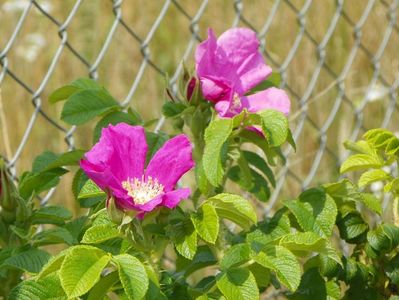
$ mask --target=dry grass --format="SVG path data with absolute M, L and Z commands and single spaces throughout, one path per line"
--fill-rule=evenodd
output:
M 304 179 L 308 174 L 320 145 L 319 130 L 326 122 L 339 93 L 336 78 L 325 68 L 321 69 L 314 86 L 310 86 L 319 61 L 316 47 L 305 34 L 286 69 L 282 69 L 285 82 L 290 88 L 293 102 L 292 128 L 302 117 L 295 113 L 299 108 L 299 101 L 305 94 L 309 95 L 308 117 L 313 121 L 306 121 L 298 140 L 298 153 L 291 157 L 292 173 L 287 179 L 290 189 L 284 191 L 283 196 L 293 196 L 302 188 L 295 178 Z M 57 28 L 50 20 L 33 7 L 7 57 L 9 69 L 34 90 L 39 87 L 60 44 Z M 328 148 L 338 155 L 342 153 L 341 143 L 350 136 L 354 123 L 354 112 L 364 98 L 375 71 L 372 61 L 363 49 L 359 49 L 347 76 L 341 81 L 346 97 L 326 132 Z M 97 69 L 100 82 L 106 86 L 114 96 L 121 100 L 125 98 L 136 76 L 143 59 L 139 43 L 119 25 L 108 51 Z M 114 19 L 111 1 L 84 1 L 67 30 L 69 43 L 90 63 L 94 62 L 105 40 Z M 189 21 L 172 3 L 149 44 L 152 61 L 168 73 L 173 74 L 184 52 L 191 35 L 189 28 Z M 3 112 L 2 121 L 7 127 L 11 152 L 15 153 L 21 141 L 33 111 L 30 94 L 7 74 L 0 84 L 3 98 Z M 291 6 L 283 0 L 265 37 L 268 62 L 277 70 L 284 63 L 300 31 L 297 16 Z M 43 118 L 39 116 L 18 161 L 17 168 L 19 172 L 30 168 L 32 159 L 46 149 L 57 152 L 65 151 L 64 133 L 52 126 Z M 161 105 L 164 101 L 164 84 L 162 76 L 151 67 L 147 67 L 131 103 L 147 120 L 159 117 Z M 41 96 L 44 111 L 55 120 L 59 117 L 61 105 L 50 106 L 47 101 L 49 93 L 58 87 L 78 77 L 87 76 L 89 70 L 66 48 Z M 334 31 L 325 48 L 325 62 L 331 71 L 339 74 L 343 71 L 355 42 L 353 26 L 341 15 Z M 126 0 L 122 3 L 123 20 L 144 40 L 164 4 L 164 1 Z M 387 6 L 377 0 L 363 27 L 361 41 L 372 55 L 376 54 L 388 27 Z M 199 22 L 201 37 L 205 37 L 206 29 L 210 26 L 219 34 L 230 27 L 236 18 L 233 1 L 211 0 Z M 322 42 L 336 10 L 335 0 L 323 1 L 314 1 L 305 17 L 307 33 L 313 37 L 317 44 Z M 379 62 L 380 74 L 384 77 L 378 79 L 377 84 L 389 87 L 398 78 L 399 60 L 398 50 L 399 36 L 397 28 L 392 34 Z M 275 1 L 247 0 L 243 2 L 243 16 L 256 29 L 261 29 Z M 380 126 L 390 99 L 386 95 L 363 108 L 364 115 L 363 124 L 365 128 Z M 4 48 L 11 36 L 21 12 L 6 12 L 3 8 L 7 0 L 0 0 L 0 50 Z M 313 183 L 332 180 L 336 177 L 336 157 L 325 151 Z M 43 35 L 46 44 L 39 51 L 37 57 L 30 61 L 25 57 L 32 32 Z M 74 0 L 52 1 L 52 15 L 61 22 L 65 20 L 75 2 Z M 362 14 L 368 1 L 344 1 L 345 14 L 356 23 Z M 66 203 L 71 208 L 77 208 L 69 192 L 70 177 L 66 177 L 53 200 L 58 203 Z M 91 144 L 91 125 L 80 128 L 74 137 L 78 148 L 88 148 Z M 178 1 L 192 17 L 197 11 L 202 1 Z M 398 130 L 396 111 L 389 124 L 389 129 Z M 305 4 L 304 0 L 291 0 L 292 5 L 299 9 Z M 0 154 L 7 155 L 6 143 L 0 142 Z M 2 125 L 1 139 L 8 139 Z M 239 22 L 238 26 L 247 26 L 244 22 Z

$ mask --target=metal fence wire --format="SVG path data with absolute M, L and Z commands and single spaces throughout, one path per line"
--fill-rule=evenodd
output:
M 10 172 L 15 175 L 29 165 L 33 155 L 52 147 L 59 150 L 72 149 L 80 136 L 84 143 L 85 131 L 80 132 L 74 127 L 69 127 L 59 121 L 59 107 L 48 105 L 48 95 L 53 89 L 78 77 L 88 76 L 99 81 L 116 93 L 124 108 L 132 105 L 149 117 L 159 116 L 162 103 L 163 78 L 168 74 L 172 90 L 176 89 L 176 83 L 183 70 L 183 61 L 191 61 L 196 45 L 205 38 L 207 27 L 213 27 L 218 34 L 230 27 L 243 26 L 257 31 L 266 60 L 281 77 L 281 88 L 286 89 L 292 100 L 293 111 L 290 116 L 291 128 L 298 145 L 297 154 L 286 148 L 287 163 L 278 170 L 277 184 L 266 209 L 271 210 L 279 197 L 293 196 L 297 191 L 337 175 L 337 166 L 347 154 L 341 145 L 345 139 L 356 139 L 366 130 L 376 126 L 398 131 L 399 41 L 399 0 L 359 0 L 355 1 L 333 0 L 260 0 L 207 0 L 201 1 L 165 0 L 96 1 L 70 0 L 62 1 L 0 0 L 0 85 L 2 96 L 0 111 L 2 140 L 1 155 L 6 158 Z M 162 117 L 155 126 L 157 131 L 166 125 Z M 63 147 L 54 144 L 61 135 L 64 139 Z M 42 201 L 46 202 L 51 196 L 50 192 Z

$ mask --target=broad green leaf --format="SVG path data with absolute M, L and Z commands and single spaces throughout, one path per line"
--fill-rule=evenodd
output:
M 301 269 L 299 263 L 296 258 L 289 250 L 284 247 L 280 246 L 270 246 L 265 248 L 254 257 L 254 260 L 261 265 L 275 272 L 280 282 L 292 291 L 295 291 L 298 287 L 300 283 L 301 277 Z
M 101 278 L 94 286 L 90 291 L 88 294 L 87 300 L 95 300 L 104 299 L 104 298 L 113 285 L 117 283 L 119 279 L 118 274 L 119 273 L 115 271 Z
M 233 127 L 232 118 L 226 118 L 224 119 L 216 119 L 211 122 L 205 131 L 205 147 L 203 157 L 203 167 L 206 175 L 210 183 L 214 186 L 219 186 L 222 182 L 223 177 L 224 173 L 221 156 L 221 150 L 224 143 L 226 142 L 232 131 Z
M 362 170 L 372 168 L 379 168 L 383 166 L 383 160 L 375 153 L 370 155 L 366 154 L 356 154 L 351 156 L 341 164 L 340 173 L 345 173 L 351 171 Z
M 218 262 L 211 250 L 208 246 L 202 245 L 204 246 L 198 246 L 197 252 L 192 260 L 190 260 L 181 256 L 178 256 L 176 262 L 176 270 L 179 272 L 184 273 L 184 276 L 187 277 L 194 272 L 200 269 L 204 268 L 208 266 L 214 265 Z
M 79 161 L 83 156 L 85 152 L 84 150 L 75 150 L 67 152 L 57 156 L 57 158 L 47 165 L 44 171 L 47 171 L 52 169 L 61 167 L 66 166 L 78 165 Z
M 326 287 L 327 295 L 331 298 L 328 300 L 333 300 L 331 299 L 337 300 L 341 299 L 341 289 L 339 285 L 334 281 L 331 280 L 331 281 L 326 282 Z
M 254 209 L 249 201 L 237 195 L 222 193 L 208 199 L 207 202 L 214 206 L 219 217 L 227 219 L 235 223 L 244 229 L 250 228 L 252 224 L 256 223 L 257 217 Z
M 109 262 L 111 257 L 103 251 L 95 247 L 83 246 L 78 246 L 70 250 L 70 251 L 66 256 L 62 264 L 59 274 L 62 286 L 69 298 L 78 297 L 88 292 L 96 283 L 100 278 L 102 271 Z
M 191 215 L 191 219 L 194 226 L 199 236 L 207 242 L 214 244 L 218 236 L 219 230 L 219 219 L 215 209 L 211 204 L 204 203 L 201 207 L 198 213 Z
M 370 170 L 362 174 L 358 182 L 359 187 L 363 187 L 377 181 L 381 181 L 388 180 L 390 177 L 390 175 L 384 171 L 380 169 L 372 169 L 374 170 Z
M 189 226 L 185 228 L 185 233 L 177 238 L 174 243 L 177 251 L 184 257 L 188 259 L 193 259 L 194 255 L 196 254 L 197 248 L 197 233 L 194 229 L 193 225 Z
M 253 144 L 257 146 L 262 150 L 266 157 L 269 165 L 274 166 L 276 165 L 275 160 L 275 156 L 276 158 L 277 154 L 275 150 L 271 148 L 267 140 L 262 136 L 261 136 L 257 133 L 250 130 L 242 130 L 239 135 L 241 139 L 245 142 L 247 142 Z
M 228 270 L 220 275 L 217 280 L 217 285 L 219 289 L 223 294 L 227 300 L 259 300 L 259 293 L 255 278 L 251 272 L 247 269 L 242 269 L 236 268 Z
M 48 260 L 48 261 L 43 267 L 37 277 L 37 280 L 39 280 L 54 272 L 58 271 L 60 269 L 63 262 L 67 253 L 74 248 L 67 248 L 59 253 L 55 256 Z
M 114 111 L 109 113 L 102 118 L 100 120 L 96 125 L 93 134 L 93 142 L 95 143 L 99 140 L 101 133 L 102 129 L 110 125 L 115 125 L 122 122 L 131 125 L 136 125 L 140 124 L 131 114 L 124 112 L 118 111 Z
M 280 245 L 292 251 L 299 251 L 318 252 L 324 249 L 326 245 L 326 240 L 315 233 L 310 231 L 311 232 L 301 232 L 291 233 L 286 235 L 282 237 L 280 241 Z
M 381 224 L 374 230 L 367 232 L 367 240 L 371 246 L 373 248 L 377 251 L 389 251 L 396 247 L 399 243 L 399 227 L 392 224 Z
M 23 281 L 11 291 L 7 299 L 12 300 L 66 300 L 67 298 L 61 286 L 60 281 L 57 275 L 52 275 L 37 281 L 29 280 Z
M 327 295 L 326 286 L 325 282 L 323 278 L 319 273 L 317 268 L 311 268 L 305 272 L 302 277 L 300 285 L 296 291 L 293 295 L 288 296 L 288 299 L 293 300 L 323 299 L 327 299 Z
M 302 229 L 305 231 L 313 231 L 323 237 L 330 237 L 334 226 L 337 214 L 337 207 L 333 199 L 321 189 L 310 189 L 301 194 L 298 200 L 289 201 L 285 202 L 285 206 L 293 213 Z
M 0 267 L 11 267 L 15 268 L 32 273 L 38 273 L 50 258 L 50 254 L 40 249 L 33 248 L 31 249 L 17 253 L 6 259 Z
M 282 145 L 286 141 L 288 134 L 288 120 L 286 116 L 282 113 L 278 111 L 272 110 L 265 110 L 259 114 L 262 119 L 262 129 L 270 145 L 274 147 L 278 147 Z
M 241 244 L 236 244 L 232 246 L 224 252 L 224 255 L 220 264 L 221 268 L 224 270 L 226 270 L 236 265 L 244 262 L 250 259 L 250 250 L 251 250 L 249 245 L 245 243 L 239 243 Z
M 381 201 L 371 193 L 362 193 L 362 203 L 368 208 L 372 211 L 380 215 L 382 214 L 382 210 Z
M 56 228 L 52 228 L 46 229 L 36 234 L 32 237 L 32 241 L 33 245 L 37 246 L 41 246 L 53 244 L 60 244 L 64 243 L 68 245 L 72 245 L 75 241 L 74 237 L 72 235 L 66 228 L 62 227 L 54 227 Z
M 102 88 L 97 82 L 92 79 L 88 78 L 81 78 L 74 81 L 67 85 L 57 89 L 49 96 L 49 100 L 51 103 L 55 103 L 59 101 L 64 100 L 68 98 L 73 94 L 79 91 L 86 89 L 102 89 Z
M 363 242 L 363 235 L 368 229 L 368 225 L 362 218 L 358 212 L 348 213 L 345 217 L 337 219 L 337 226 L 339 230 L 341 238 L 351 243 Z
M 348 141 L 348 140 L 343 143 L 345 148 L 354 152 L 360 153 L 362 154 L 366 154 L 370 155 L 374 153 L 374 151 L 370 144 L 363 140 L 358 141 L 356 142 Z
M 81 189 L 78 196 L 79 199 L 86 198 L 102 196 L 106 195 L 106 193 L 99 188 L 91 179 L 87 180 L 83 187 Z
M 57 185 L 59 181 L 59 177 L 68 172 L 68 171 L 62 168 L 56 168 L 48 171 L 43 172 L 36 174 L 31 173 L 23 178 L 19 186 L 19 191 L 21 196 L 26 199 L 32 195 L 36 195 Z
M 248 267 L 250 271 L 254 276 L 256 280 L 257 284 L 259 288 L 264 288 L 269 286 L 271 279 L 271 275 L 270 270 L 257 263 L 253 263 Z
M 75 93 L 70 97 L 68 99 L 64 105 L 61 115 L 61 119 L 67 123 L 73 125 L 80 125 L 92 119 L 97 116 L 101 115 L 112 110 L 115 110 L 119 108 L 118 104 L 106 91 L 102 90 L 93 89 L 89 90 L 83 90 L 79 92 Z
M 164 116 L 168 118 L 172 117 L 176 117 L 180 115 L 188 108 L 184 103 L 178 102 L 166 102 L 162 107 L 162 112 Z M 189 108 L 192 109 L 194 108 Z
M 44 206 L 33 212 L 32 219 L 32 224 L 56 224 L 60 225 L 64 224 L 64 222 L 72 218 L 72 213 L 67 209 L 61 206 Z
M 136 300 L 142 299 L 145 295 L 147 291 L 149 284 L 148 276 L 144 267 L 142 263 L 136 258 L 128 254 L 122 254 L 115 256 L 111 259 L 118 265 L 118 271 L 120 280 L 129 300 Z
M 266 177 L 269 181 L 274 188 L 276 184 L 274 176 L 272 171 L 263 158 L 261 157 L 257 154 L 253 152 L 247 151 L 243 151 L 243 154 L 245 158 L 249 163 L 251 165 L 261 171 Z
M 49 164 L 50 165 L 53 162 L 57 160 L 58 156 L 56 153 L 49 151 L 45 151 L 39 155 L 35 158 L 33 163 L 32 166 L 32 173 L 39 173 L 45 170 Z
M 93 226 L 86 230 L 81 242 L 87 244 L 100 243 L 113 238 L 118 237 L 121 235 L 115 225 L 111 224 L 103 224 L 99 225 Z

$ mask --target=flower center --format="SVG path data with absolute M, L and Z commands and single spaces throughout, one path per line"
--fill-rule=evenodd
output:
M 231 112 L 235 112 L 237 110 L 241 107 L 241 100 L 238 94 L 236 93 L 234 93 L 232 106 L 231 106 L 230 110 Z
M 145 204 L 157 196 L 164 192 L 164 186 L 159 183 L 157 179 L 154 179 L 149 175 L 145 181 L 144 176 L 140 179 L 136 178 L 130 179 L 129 177 L 127 180 L 122 182 L 122 187 L 127 191 L 129 196 L 132 197 L 135 204 L 141 204 L 139 205 Z

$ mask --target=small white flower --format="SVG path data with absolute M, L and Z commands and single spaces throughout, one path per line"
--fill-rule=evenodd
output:
M 38 56 L 43 48 L 46 44 L 46 41 L 43 35 L 39 33 L 31 33 L 26 36 L 22 43 L 16 50 L 17 55 L 29 62 L 33 62 Z

